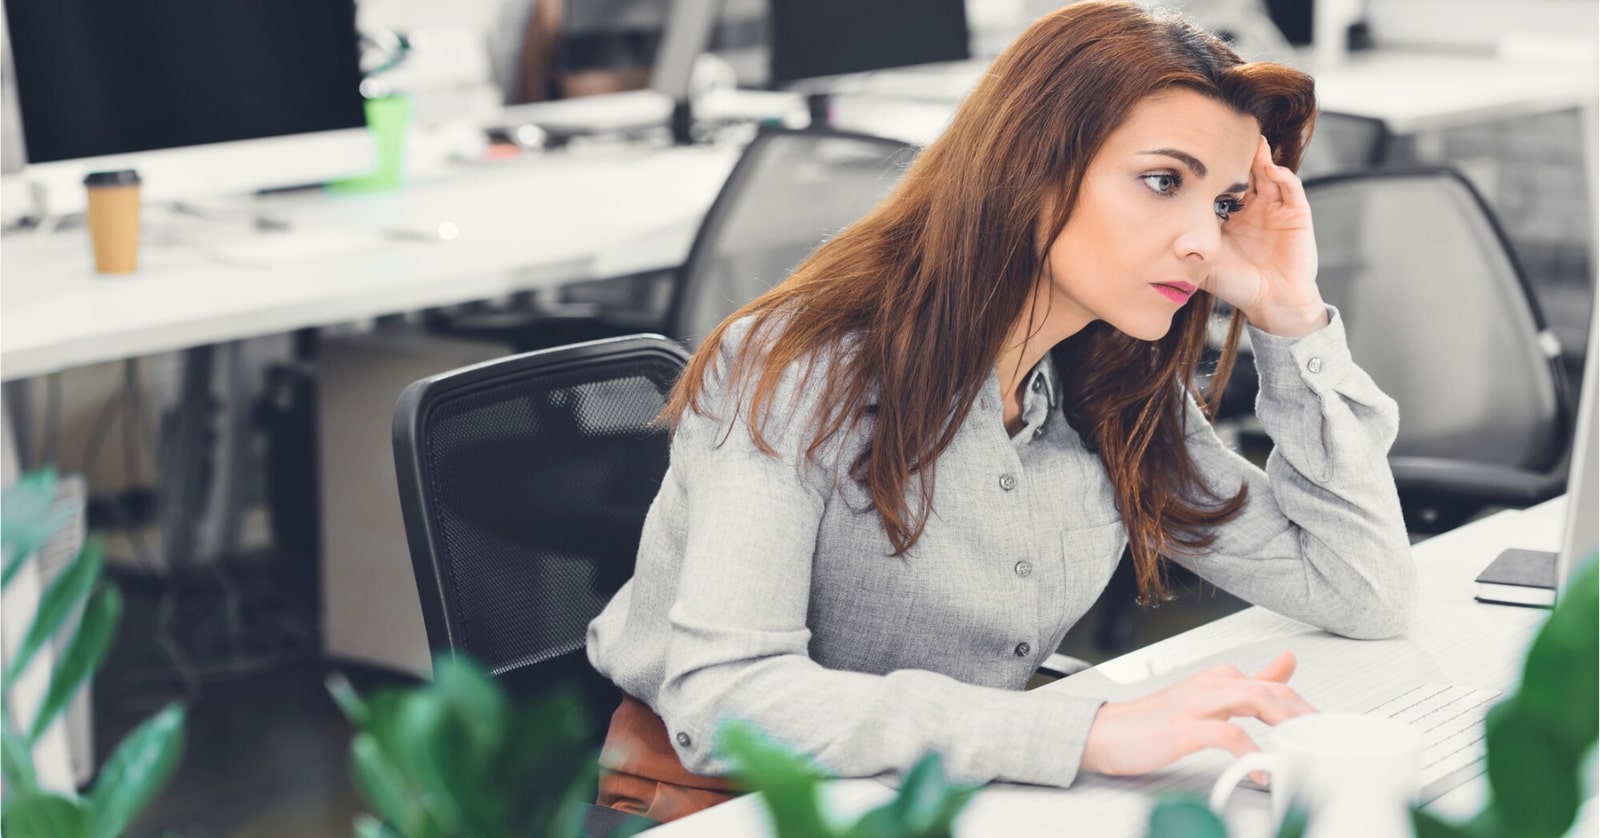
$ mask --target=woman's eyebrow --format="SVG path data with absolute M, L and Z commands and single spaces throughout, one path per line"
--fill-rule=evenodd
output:
M 1165 156 L 1175 159 L 1187 167 L 1198 177 L 1204 178 L 1207 174 L 1208 170 L 1204 163 L 1192 155 L 1179 149 L 1167 148 L 1161 148 L 1140 152 L 1140 154 Z M 1223 192 L 1245 192 L 1248 188 L 1248 183 L 1234 183 Z

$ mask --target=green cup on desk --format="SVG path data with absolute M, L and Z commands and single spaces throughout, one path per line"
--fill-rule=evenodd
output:
M 328 184 L 328 191 L 336 193 L 360 193 L 390 190 L 402 187 L 404 180 L 407 132 L 415 108 L 411 98 L 403 94 L 390 94 L 365 100 L 365 113 L 369 131 L 374 139 L 377 162 L 376 167 L 367 174 L 333 181 Z

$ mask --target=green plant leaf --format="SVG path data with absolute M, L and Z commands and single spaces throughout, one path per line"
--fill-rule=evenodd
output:
M 0 746 L 3 746 L 3 774 L 6 787 L 16 793 L 37 791 L 37 775 L 32 761 L 31 750 L 21 736 L 8 729 L 0 731 Z
M 1580 745 L 1593 745 L 1600 730 L 1600 634 L 1595 630 L 1600 621 L 1600 578 L 1595 561 L 1591 558 L 1582 565 L 1562 592 L 1561 600 L 1538 632 L 1528 650 L 1516 701 L 1562 735 Z
M 91 540 L 80 554 L 69 564 L 46 590 L 41 598 L 32 622 L 10 665 L 5 669 L 0 681 L 11 684 L 26 667 L 35 653 L 48 641 L 90 592 L 99 576 L 104 562 L 99 541 Z
M 811 765 L 784 747 L 769 740 L 752 726 L 742 722 L 723 723 L 717 734 L 717 747 L 734 766 L 733 775 L 739 785 L 749 790 L 760 791 L 777 827 L 780 838 L 816 838 L 833 834 L 819 811 L 817 789 L 820 777 Z
M 1227 830 L 1223 820 L 1199 799 L 1187 797 L 1163 797 L 1158 799 L 1151 811 L 1147 833 L 1147 838 L 1227 838 Z
M 0 492 L 0 547 L 4 557 L 4 569 L 0 579 L 0 588 L 7 587 L 26 560 L 48 541 L 68 520 L 67 512 L 54 512 L 58 477 L 54 470 L 47 469 L 23 475 L 17 482 Z
M 1415 838 L 1468 838 L 1472 833 L 1465 827 L 1446 821 L 1431 813 L 1417 806 L 1411 810 L 1411 817 Z
M 505 820 L 510 830 L 518 834 L 578 835 L 588 797 L 587 792 L 598 770 L 598 753 L 588 744 L 591 728 L 588 712 L 571 689 L 559 688 L 540 696 L 515 712 L 508 733 L 491 771 L 494 776 L 506 778 L 509 785 L 530 791 L 504 801 Z
M 896 836 L 904 838 L 947 838 L 951 835 L 954 819 L 970 800 L 977 789 L 950 783 L 945 776 L 941 759 L 937 753 L 928 753 L 906 775 L 895 799 L 863 816 L 850 831 L 851 836 Z
M 1487 770 L 1492 791 L 1491 806 L 1497 809 L 1501 823 L 1515 825 L 1521 838 L 1562 835 L 1574 820 L 1582 798 L 1577 769 L 1583 755 L 1566 734 L 1515 698 L 1491 708 L 1486 721 Z
M 1307 829 L 1307 813 L 1303 806 L 1296 804 L 1292 804 L 1285 813 L 1284 819 L 1276 833 L 1276 838 L 1303 838 Z
M 459 656 L 441 656 L 434 662 L 434 687 L 445 699 L 445 705 L 453 720 L 461 724 L 467 750 L 475 756 L 487 755 L 496 750 L 503 740 L 511 712 L 510 703 L 489 675 L 476 665 Z
M 364 814 L 357 817 L 355 823 L 355 832 L 358 838 L 406 838 L 382 821 L 369 815 Z
M 364 728 L 368 713 L 366 704 L 344 673 L 332 672 L 325 680 L 325 685 L 334 701 L 348 721 L 356 728 Z
M 12 795 L 5 800 L 4 811 L 0 818 L 0 832 L 11 838 L 87 838 L 91 835 L 89 814 L 79 802 L 55 795 L 33 792 Z
M 499 835 L 507 831 L 507 820 L 513 796 L 497 793 L 501 779 L 490 771 L 505 746 L 508 722 L 512 714 L 510 704 L 489 675 L 463 658 L 443 655 L 434 662 L 434 681 L 426 690 L 438 699 L 431 709 L 427 739 L 413 744 L 427 752 L 425 786 L 438 794 L 453 822 L 453 829 L 467 835 Z M 567 762 L 560 780 L 569 775 L 575 763 Z
M 102 587 L 93 594 L 85 607 L 80 626 L 69 642 L 52 672 L 47 691 L 31 724 L 28 736 L 29 744 L 35 743 L 50 724 L 68 704 L 85 681 L 99 668 L 111 646 L 123 609 L 121 595 L 115 587 Z
M 185 712 L 181 704 L 173 703 L 128 734 L 105 764 L 94 784 L 89 800 L 93 817 L 94 835 L 107 838 L 120 835 L 163 786 L 178 762 L 183 749 Z
M 358 733 L 352 741 L 350 755 L 353 779 L 364 800 L 383 821 L 393 824 L 406 825 L 416 816 L 404 778 L 389 762 L 370 734 Z

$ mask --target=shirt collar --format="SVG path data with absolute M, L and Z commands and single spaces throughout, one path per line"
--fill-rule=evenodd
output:
M 1058 396 L 1060 384 L 1053 358 L 1053 353 L 1047 351 L 1039 362 L 1027 376 L 1025 382 L 1026 391 L 1024 396 L 1025 400 L 1041 394 L 1047 401 L 1049 407 L 1054 410 L 1059 404 Z M 1036 386 L 1041 389 L 1035 391 Z

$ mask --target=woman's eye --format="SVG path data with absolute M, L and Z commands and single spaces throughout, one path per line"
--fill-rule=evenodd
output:
M 1229 197 L 1217 198 L 1214 209 L 1218 217 L 1224 221 L 1228 220 L 1231 214 L 1240 211 L 1243 207 L 1242 202 L 1237 199 Z
M 1176 173 L 1156 173 L 1141 176 L 1141 178 L 1149 188 L 1159 194 L 1168 195 L 1176 191 L 1181 184 L 1181 179 Z

